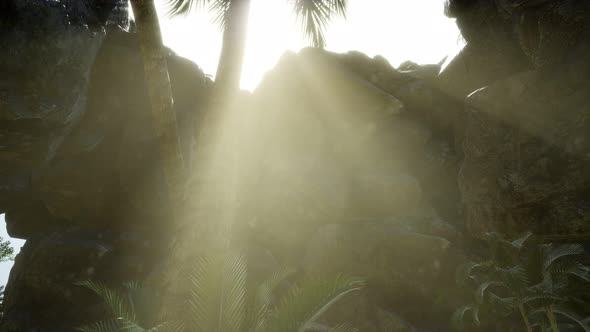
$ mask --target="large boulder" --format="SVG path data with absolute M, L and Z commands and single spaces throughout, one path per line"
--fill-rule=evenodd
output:
M 108 318 L 110 314 L 102 301 L 88 290 L 75 283 L 90 279 L 101 281 L 115 287 L 126 281 L 142 279 L 148 273 L 160 249 L 136 231 L 128 232 L 113 231 L 106 229 L 95 229 L 71 227 L 36 234 L 28 239 L 18 255 L 10 275 L 3 303 L 4 314 L 0 328 L 4 331 L 41 331 L 56 332 L 69 331 L 93 321 Z
M 547 2 L 538 7 L 521 9 L 518 29 L 520 42 L 535 69 L 518 73 L 476 91 L 467 98 L 467 116 L 465 138 L 463 143 L 465 156 L 459 178 L 465 210 L 466 225 L 471 234 L 478 236 L 487 231 L 498 231 L 514 236 L 529 230 L 547 239 L 590 240 L 587 194 L 590 189 L 588 173 L 589 129 L 588 122 L 590 99 L 588 75 L 590 68 L 585 60 L 590 53 L 590 35 L 587 28 L 590 23 L 589 7 L 585 2 L 566 1 L 562 2 Z M 523 29 L 530 32 L 523 35 Z
M 158 141 L 153 128 L 140 51 L 136 35 L 115 26 L 104 27 L 98 23 L 84 27 L 72 26 L 32 33 L 49 49 L 31 47 L 21 51 L 32 60 L 45 56 L 44 52 L 63 57 L 64 64 L 56 60 L 54 75 L 66 75 L 68 79 L 56 84 L 51 73 L 39 78 L 30 90 L 7 90 L 18 100 L 29 92 L 53 97 L 56 108 L 42 109 L 43 104 L 31 104 L 29 109 L 13 110 L 20 104 L 11 102 L 0 111 L 13 116 L 0 119 L 12 130 L 9 143 L 28 132 L 33 147 L 22 150 L 18 145 L 0 147 L 10 150 L 9 163 L 1 165 L 0 211 L 5 212 L 9 235 L 27 240 L 13 267 L 6 289 L 3 320 L 0 326 L 1 331 L 70 331 L 84 323 L 109 316 L 104 304 L 84 288 L 74 285 L 79 280 L 94 279 L 116 287 L 126 281 L 145 279 L 164 258 L 170 239 L 167 235 L 176 229 L 168 223 L 171 213 L 158 152 Z M 198 127 L 198 116 L 206 104 L 211 82 L 196 65 L 168 50 L 167 55 L 181 141 L 188 166 L 194 162 L 191 153 Z M 21 13 L 68 17 L 69 5 L 63 7 L 57 2 L 31 2 Z M 14 26 L 36 30 L 39 25 L 19 21 L 24 17 L 19 16 Z M 24 33 L 23 38 L 31 38 L 33 44 L 36 39 Z
M 236 232 L 258 245 L 268 248 L 283 264 L 299 266 L 306 274 L 329 274 L 344 273 L 369 277 L 369 286 L 358 306 L 356 297 L 336 306 L 323 322 L 328 326 L 339 320 L 330 318 L 354 317 L 353 322 L 368 331 L 386 331 L 388 319 L 401 330 L 413 326 L 404 319 L 423 327 L 424 309 L 428 308 L 430 323 L 445 325 L 454 306 L 443 301 L 454 282 L 454 270 L 462 237 L 454 225 L 460 226 L 457 183 L 458 158 L 453 136 L 455 117 L 461 103 L 445 95 L 429 83 L 435 80 L 440 67 L 436 65 L 419 66 L 408 62 L 396 70 L 381 57 L 371 58 L 359 52 L 340 54 L 306 48 L 297 54 L 286 53 L 253 93 L 246 118 L 243 150 L 248 152 L 240 157 L 241 188 Z
M 303 266 L 307 273 L 313 275 L 334 275 L 340 273 L 366 277 L 368 286 L 363 292 L 364 300 L 353 304 L 337 304 L 335 312 L 357 308 L 356 321 L 364 323 L 374 321 L 378 306 L 397 313 L 416 326 L 431 327 L 441 324 L 445 324 L 455 305 L 448 297 L 454 290 L 454 270 L 460 258 L 458 248 L 448 240 L 457 240 L 457 232 L 450 226 L 438 220 L 396 218 L 384 222 L 351 224 L 335 224 L 323 226 L 314 234 L 307 247 Z M 366 306 L 374 306 L 367 310 Z M 378 329 L 370 331 L 383 331 Z
M 31 0 L 21 1 L 5 0 L 0 6 L 0 43 L 2 50 L 0 57 L 0 123 L 1 133 L 0 158 L 2 162 L 0 168 L 0 212 L 28 203 L 31 192 L 31 177 L 35 170 L 44 163 L 51 160 L 67 135 L 79 122 L 86 110 L 88 86 L 92 65 L 104 37 L 104 30 L 98 22 L 91 24 L 88 20 L 97 15 L 97 9 L 87 1 L 41 1 Z
M 143 64 L 136 35 L 112 28 L 99 53 L 93 69 L 87 113 L 55 157 L 37 176 L 32 186 L 53 216 L 77 223 L 104 223 L 107 218 L 113 223 L 140 223 L 146 227 L 170 215 L 163 172 L 159 162 L 158 139 L 153 128 L 153 122 L 143 72 Z M 206 103 L 206 95 L 211 83 L 196 65 L 168 50 L 168 63 L 182 147 L 187 164 L 191 161 L 191 152 L 196 134 L 197 116 Z
M 453 223 L 457 222 L 457 189 L 453 178 L 457 171 L 456 156 L 452 146 L 451 120 L 434 128 L 427 125 L 441 113 L 427 113 L 428 102 L 410 98 L 418 93 L 436 98 L 437 90 L 427 89 L 421 84 L 430 71 L 420 69 L 397 71 L 380 56 L 372 59 L 360 53 L 336 54 L 307 48 L 298 54 L 287 53 L 253 93 L 247 124 L 246 140 L 251 150 L 242 159 L 243 189 L 239 222 L 255 229 L 251 232 L 280 256 L 296 259 L 313 233 L 322 225 L 365 221 L 371 222 L 397 216 L 424 216 L 442 218 Z M 444 99 L 436 109 L 444 108 Z

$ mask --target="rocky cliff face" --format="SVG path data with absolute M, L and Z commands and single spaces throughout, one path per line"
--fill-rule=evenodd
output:
M 449 3 L 448 14 L 456 18 L 468 46 L 442 70 L 438 65 L 421 66 L 408 62 L 394 69 L 381 57 L 370 58 L 358 52 L 337 54 L 310 49 L 284 55 L 254 93 L 240 97 L 240 160 L 234 243 L 245 251 L 257 275 L 264 275 L 280 263 L 298 266 L 306 273 L 344 272 L 369 276 L 370 285 L 359 302 L 347 303 L 322 318 L 327 326 L 333 317 L 347 315 L 367 331 L 385 331 L 393 325 L 411 332 L 413 324 L 424 330 L 439 330 L 456 304 L 448 302 L 453 283 L 453 270 L 465 240 L 492 229 L 513 235 L 528 229 L 545 238 L 588 240 L 589 144 L 590 67 L 584 62 L 590 50 L 588 4 L 573 0 L 535 2 L 535 6 L 509 6 L 500 1 L 455 1 Z M 2 331 L 66 331 L 106 314 L 103 305 L 73 283 L 88 278 L 116 285 L 125 280 L 142 280 L 160 264 L 165 267 L 172 259 L 160 253 L 175 239 L 174 262 L 188 262 L 201 252 L 193 250 L 208 208 L 215 203 L 216 191 L 202 192 L 198 179 L 187 182 L 188 204 L 182 234 L 163 235 L 180 226 L 168 224 L 169 211 L 145 89 L 141 59 L 135 35 L 109 23 L 127 25 L 125 4 L 115 1 L 26 1 L 0 3 L 0 43 L 12 46 L 0 54 L 0 212 L 5 212 L 9 234 L 27 241 L 12 270 L 5 298 Z M 199 120 L 212 84 L 196 66 L 170 52 L 168 60 L 182 144 L 189 170 L 200 161 L 194 156 Z M 215 172 L 225 172 L 225 165 L 216 165 Z
M 134 34 L 123 31 L 127 19 L 126 2 L 15 1 L 6 3 L 7 11 L 2 11 L 1 44 L 7 46 L 0 55 L 0 124 L 2 131 L 0 174 L 1 178 L 0 209 L 5 215 L 9 235 L 27 240 L 16 260 L 6 290 L 1 331 L 67 331 L 105 315 L 103 305 L 74 282 L 90 278 L 118 286 L 122 281 L 143 279 L 158 259 L 168 212 L 163 196 L 165 185 L 157 159 L 157 141 L 152 127 L 139 46 Z M 210 82 L 196 65 L 169 52 L 169 63 L 177 112 L 180 120 L 183 146 L 189 152 L 195 135 L 195 118 L 205 101 Z
M 470 232 L 475 235 L 487 230 L 497 230 L 513 235 L 529 230 L 548 239 L 588 239 L 589 231 L 587 198 L 588 186 L 587 180 L 588 158 L 588 101 L 590 97 L 587 87 L 588 66 L 582 59 L 588 56 L 590 38 L 588 27 L 590 20 L 587 3 L 574 1 L 547 1 L 540 5 L 530 6 L 525 3 L 508 11 L 515 19 L 514 31 L 523 53 L 527 55 L 531 69 L 515 72 L 493 82 L 469 95 L 466 101 L 465 136 L 463 140 L 464 156 L 459 179 L 465 211 L 465 222 Z

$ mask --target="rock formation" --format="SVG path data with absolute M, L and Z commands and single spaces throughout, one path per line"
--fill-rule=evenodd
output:
M 123 281 L 143 279 L 150 271 L 160 252 L 168 214 L 161 171 L 157 161 L 157 139 L 152 129 L 139 46 L 134 35 L 121 29 L 126 23 L 117 20 L 118 14 L 127 17 L 126 5 L 121 7 L 119 2 L 37 1 L 8 1 L 7 11 L 2 10 L 2 45 L 11 45 L 0 54 L 1 85 L 0 89 L 1 165 L 0 211 L 5 214 L 9 235 L 27 240 L 16 260 L 6 290 L 2 331 L 66 331 L 101 317 L 105 312 L 100 301 L 74 283 L 89 278 L 117 285 Z M 210 82 L 196 65 L 169 52 L 169 64 L 177 112 L 180 120 L 183 146 L 188 153 L 194 140 L 197 111 L 205 104 Z M 121 24 L 104 26 L 109 22 Z
M 590 50 L 590 4 L 577 0 L 536 1 L 534 7 L 497 0 L 450 0 L 447 14 L 455 18 L 467 43 L 463 51 L 443 68 L 438 65 L 418 65 L 408 62 L 395 69 L 382 57 L 371 58 L 357 52 L 338 54 L 311 49 L 285 54 L 256 90 L 240 97 L 239 163 L 233 244 L 245 251 L 257 276 L 266 274 L 279 264 L 297 266 L 304 273 L 346 272 L 368 276 L 370 285 L 360 299 L 348 301 L 324 317 L 322 323 L 329 325 L 333 316 L 350 316 L 366 331 L 385 331 L 395 325 L 400 331 L 439 330 L 453 308 L 453 271 L 466 241 L 492 229 L 514 236 L 528 229 L 545 239 L 587 240 L 590 235 L 588 195 L 590 67 L 585 61 Z M 188 201 L 184 225 L 172 225 L 145 90 L 141 59 L 135 34 L 126 31 L 126 4 L 118 1 L 66 1 L 11 0 L 0 3 L 0 42 L 8 47 L 0 53 L 0 210 L 5 213 L 9 235 L 27 240 L 14 265 L 6 291 L 1 331 L 66 331 L 107 314 L 98 299 L 74 284 L 83 279 L 99 280 L 114 286 L 124 281 L 151 278 L 164 266 L 187 263 L 201 253 L 193 248 L 217 193 L 202 190 L 199 177 L 186 183 Z M 193 169 L 199 162 L 195 148 L 200 119 L 212 82 L 192 63 L 170 52 L 168 57 L 173 93 L 187 169 Z M 215 171 L 224 173 L 224 165 L 215 165 Z M 166 249 L 173 243 L 172 259 Z M 165 302 L 172 296 L 164 290 Z

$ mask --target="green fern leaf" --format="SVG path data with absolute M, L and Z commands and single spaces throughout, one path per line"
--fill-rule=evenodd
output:
M 488 281 L 481 284 L 480 284 L 475 293 L 476 303 L 479 304 L 483 304 L 485 300 L 486 292 L 487 292 L 489 288 L 494 287 L 507 288 L 507 287 L 504 283 L 496 281 Z
M 123 319 L 121 319 L 122 323 L 122 326 L 121 331 L 128 332 L 146 332 L 146 329 L 142 327 L 138 324 L 135 322 L 130 321 Z
M 250 308 L 247 326 L 253 330 L 258 331 L 263 329 L 267 321 L 273 299 L 273 295 L 280 284 L 288 277 L 295 273 L 295 270 L 290 268 L 282 268 L 271 275 L 271 277 L 264 282 L 257 288 L 253 305 Z
M 192 285 L 190 295 L 191 315 L 193 326 L 198 332 L 239 332 L 245 321 L 245 295 L 247 270 L 245 259 L 239 253 L 231 253 L 208 257 L 201 257 L 198 261 L 191 277 Z
M 359 330 L 353 327 L 348 323 L 345 323 L 329 329 L 327 332 L 358 332 Z
M 558 306 L 553 306 L 552 310 L 554 314 L 557 314 L 567 318 L 573 322 L 575 322 L 578 326 L 584 330 L 584 332 L 590 332 L 590 326 L 581 318 L 569 310 L 565 308 Z
M 76 329 L 77 330 L 83 332 L 118 332 L 122 331 L 122 323 L 120 319 L 112 319 L 108 320 L 105 320 L 92 323 Z
M 512 241 L 510 243 L 513 248 L 520 250 L 524 247 L 524 245 L 529 238 L 533 235 L 532 232 L 529 231 L 519 238 Z
M 105 302 L 111 309 L 115 317 L 127 320 L 127 321 L 136 322 L 136 316 L 133 307 L 128 298 L 117 291 L 110 288 L 100 283 L 95 282 L 88 280 L 77 283 L 77 285 L 83 286 L 89 289 L 95 293 L 105 301 Z
M 481 321 L 479 316 L 480 310 L 477 306 L 473 308 L 473 320 L 475 324 L 477 327 L 481 326 Z
M 455 311 L 452 317 L 452 323 L 453 327 L 457 330 L 464 330 L 465 328 L 465 322 L 466 316 L 469 311 L 473 311 L 474 307 L 471 305 L 465 305 Z
M 181 332 L 185 331 L 183 323 L 178 321 L 169 321 L 160 324 L 147 330 L 146 332 Z
M 579 244 L 569 244 L 561 245 L 555 248 L 550 244 L 542 246 L 543 262 L 543 268 L 545 271 L 549 271 L 553 264 L 557 261 L 561 259 L 565 258 L 569 256 L 575 256 L 579 255 L 583 253 L 583 247 Z
M 364 285 L 364 279 L 339 276 L 333 280 L 321 279 L 310 279 L 303 283 L 301 287 L 295 286 L 291 288 L 288 295 L 283 298 L 280 304 L 275 310 L 268 324 L 267 332 L 303 332 L 307 324 L 313 321 L 333 304 L 347 294 L 360 290 Z

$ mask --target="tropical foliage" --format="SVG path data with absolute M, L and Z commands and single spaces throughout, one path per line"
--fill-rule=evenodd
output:
M 78 329 L 79 331 L 90 332 L 122 331 L 133 332 L 171 332 L 182 331 L 182 323 L 170 321 L 159 324 L 150 328 L 146 328 L 147 323 L 151 321 L 156 314 L 156 308 L 152 307 L 155 303 L 153 294 L 148 290 L 142 288 L 140 284 L 136 282 L 132 282 L 124 283 L 120 289 L 116 289 L 110 288 L 103 284 L 91 281 L 82 281 L 79 285 L 86 287 L 98 295 L 108 306 L 114 318 L 92 323 Z
M 4 240 L 4 238 L 0 237 L 0 262 L 8 261 L 14 259 L 14 250 L 11 244 L 8 240 Z
M 488 260 L 467 263 L 460 268 L 457 274 L 457 280 L 460 284 L 474 289 L 474 301 L 456 311 L 453 318 L 454 326 L 461 330 L 470 324 L 480 327 L 490 322 L 504 321 L 509 326 L 515 321 L 515 317 L 520 317 L 521 323 L 528 332 L 539 326 L 544 332 L 550 327 L 552 331 L 557 332 L 560 328 L 575 325 L 578 330 L 590 331 L 587 321 L 583 320 L 584 315 L 590 314 L 587 304 L 589 299 L 588 289 L 590 280 L 590 268 L 580 262 L 584 248 L 578 244 L 535 244 L 529 233 L 513 241 L 506 240 L 496 233 L 487 233 L 485 238 L 489 252 Z
M 14 258 L 14 250 L 11 244 L 8 240 L 4 240 L 1 236 L 0 239 L 0 262 L 4 262 L 6 261 L 13 260 Z M 0 318 L 2 318 L 4 296 L 5 286 L 0 286 Z
M 101 297 L 108 305 L 114 315 L 113 319 L 93 323 L 78 329 L 85 332 L 112 332 L 116 331 L 137 332 L 203 331 L 212 332 L 301 332 L 333 304 L 347 294 L 361 289 L 364 284 L 363 279 L 340 276 L 332 279 L 318 278 L 310 278 L 292 285 L 282 292 L 278 289 L 287 284 L 286 279 L 293 272 L 285 269 L 276 272 L 267 280 L 257 287 L 248 287 L 246 261 L 239 253 L 231 253 L 222 255 L 203 257 L 198 260 L 189 278 L 190 289 L 187 305 L 182 305 L 188 310 L 183 314 L 174 316 L 181 319 L 172 320 L 147 328 L 151 324 L 145 323 L 153 319 L 156 308 L 150 308 L 150 304 L 156 303 L 153 297 L 137 283 L 125 283 L 122 291 L 112 289 L 101 284 L 90 281 L 80 283 Z M 331 328 L 331 332 L 352 332 L 357 331 L 347 323 Z

